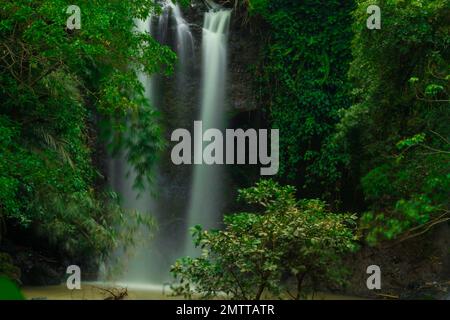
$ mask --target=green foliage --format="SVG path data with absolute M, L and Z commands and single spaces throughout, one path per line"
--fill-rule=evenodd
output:
M 3 290 L 0 290 L 0 300 L 25 300 L 24 296 L 23 295 L 18 287 L 16 283 L 12 282 L 8 277 L 2 276 L 0 273 L 0 288 Z
M 150 180 L 155 157 L 163 145 L 156 111 L 146 101 L 137 73 L 171 72 L 175 54 L 168 48 L 160 45 L 148 35 L 137 32 L 134 26 L 135 19 L 143 18 L 160 9 L 152 0 L 104 1 L 81 0 L 76 3 L 81 9 L 81 30 L 66 30 L 67 8 L 73 2 L 62 0 L 17 0 L 13 1 L 1 1 L 0 14 L 0 95 L 1 99 L 0 122 L 0 221 L 7 221 L 21 228 L 31 227 L 55 243 L 64 242 L 60 247 L 71 254 L 105 256 L 111 248 L 117 246 L 121 237 L 128 238 L 138 226 L 134 223 L 143 219 L 125 219 L 116 196 L 102 191 L 96 183 L 101 174 L 93 166 L 94 148 L 100 143 L 96 131 L 99 117 L 104 120 L 103 126 L 112 128 L 108 136 L 111 151 L 124 150 L 129 161 L 135 168 L 138 176 L 135 185 L 142 186 L 145 180 Z M 128 225 L 121 234 L 115 227 L 122 224 Z
M 304 187 L 306 195 L 321 196 L 333 191 L 335 183 L 340 177 L 340 169 L 347 158 L 336 151 L 336 144 L 329 138 L 340 117 L 338 111 L 349 106 L 349 86 L 346 76 L 351 56 L 350 47 L 351 35 L 351 11 L 353 7 L 353 1 L 316 1 L 312 0 L 302 1 L 284 0 L 280 1 L 262 0 L 250 0 L 249 4 L 251 13 L 260 15 L 269 24 L 268 43 L 264 59 L 261 63 L 260 84 L 262 101 L 272 128 L 280 128 L 280 176 L 283 180 Z
M 448 17 L 450 13 L 448 2 L 443 0 L 411 1 L 392 0 L 388 1 L 377 1 L 382 13 L 382 30 L 368 30 L 365 26 L 367 15 L 364 10 L 374 1 L 358 1 L 358 6 L 354 13 L 354 37 L 352 46 L 354 59 L 349 73 L 354 85 L 355 104 L 345 112 L 335 138 L 352 156 L 352 167 L 357 167 L 361 175 L 361 185 L 369 208 L 362 218 L 362 226 L 366 228 L 369 243 L 374 244 L 384 239 L 397 239 L 401 241 L 424 233 L 435 225 L 449 220 L 450 160 L 450 146 L 449 69 L 450 45 Z
M 239 198 L 248 204 L 260 208 L 259 213 L 249 213 L 245 212 L 229 215 L 224 218 L 224 231 L 210 231 L 202 230 L 201 226 L 196 226 L 193 231 L 195 243 L 202 251 L 201 256 L 197 258 L 186 257 L 179 260 L 172 267 L 172 272 L 177 281 L 173 286 L 176 294 L 182 294 L 188 297 L 199 294 L 204 298 L 211 298 L 225 294 L 229 299 L 260 299 L 264 292 L 270 296 L 280 296 L 290 289 L 282 281 L 282 277 L 287 275 L 296 280 L 296 294 L 287 293 L 294 299 L 299 299 L 309 290 L 313 289 L 319 283 L 343 283 L 345 273 L 340 262 L 342 255 L 356 248 L 354 235 L 355 217 L 349 214 L 340 214 L 330 213 L 323 202 L 319 200 L 305 200 L 298 202 L 295 198 L 295 188 L 288 186 L 281 186 L 271 180 L 261 180 L 255 187 L 239 190 Z

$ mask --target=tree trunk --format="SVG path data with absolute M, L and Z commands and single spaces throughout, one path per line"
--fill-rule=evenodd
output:
M 303 281 L 306 275 L 306 273 L 300 273 L 296 275 L 297 281 L 297 293 L 295 298 L 296 300 L 300 300 L 302 287 Z

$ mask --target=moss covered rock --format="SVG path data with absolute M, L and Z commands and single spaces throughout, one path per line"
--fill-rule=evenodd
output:
M 0 277 L 2 276 L 10 279 L 20 284 L 20 280 L 21 272 L 19 268 L 13 264 L 13 260 L 9 254 L 0 252 Z

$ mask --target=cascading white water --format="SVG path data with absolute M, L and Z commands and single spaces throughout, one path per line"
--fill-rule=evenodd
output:
M 210 128 L 222 129 L 225 125 L 225 110 L 227 59 L 227 42 L 231 11 L 222 9 L 216 10 L 212 9 L 205 14 L 202 38 L 202 84 L 201 117 L 204 131 Z M 187 223 L 189 228 L 198 224 L 207 229 L 218 227 L 222 207 L 221 194 L 223 193 L 222 166 L 210 166 L 204 164 L 195 165 Z M 186 246 L 186 254 L 191 255 L 197 254 L 189 234 Z M 198 147 L 193 152 L 201 159 L 203 150 L 202 137 L 197 137 L 201 140 L 194 144 Z
M 143 86 L 145 91 L 145 96 L 149 101 L 151 105 L 155 105 L 155 95 L 154 76 L 148 75 L 143 72 L 139 72 L 138 75 L 139 79 Z M 150 36 L 152 33 L 152 20 L 153 16 L 151 14 L 145 21 L 141 20 L 136 20 L 136 27 L 140 32 L 149 34 Z
M 121 204 L 124 209 L 131 210 L 137 210 L 143 214 L 146 214 L 155 210 L 156 206 L 155 200 L 147 190 L 138 195 L 138 191 L 134 190 L 133 185 L 136 177 L 136 173 L 126 160 L 126 154 L 123 152 L 116 157 L 109 160 L 108 167 L 111 187 L 121 196 Z M 149 277 L 151 274 L 151 269 L 146 265 L 148 261 L 146 258 L 145 252 L 150 248 L 148 243 L 142 242 L 137 246 L 132 258 L 127 264 L 124 276 L 127 282 L 138 282 L 141 277 Z M 153 81 L 152 77 L 147 75 L 143 72 L 138 72 L 138 77 L 145 90 L 144 94 L 151 103 L 153 103 L 154 91 Z M 136 20 L 136 27 L 139 32 L 151 33 L 151 16 L 144 21 L 140 20 Z M 127 254 L 125 253 L 117 253 L 120 254 Z
M 139 242 L 131 256 L 124 252 L 120 253 L 126 263 L 126 269 L 119 282 L 131 286 L 138 286 L 143 284 L 156 283 L 162 284 L 168 277 L 169 267 L 179 252 L 169 252 L 168 243 L 174 239 L 167 239 L 167 235 L 160 229 L 153 240 Z M 193 51 L 193 39 L 189 27 L 183 18 L 179 6 L 174 4 L 170 1 L 166 1 L 163 5 L 163 12 L 157 17 L 152 15 L 145 21 L 140 20 L 136 21 L 136 27 L 138 31 L 151 34 L 156 40 L 165 45 L 170 45 L 169 40 L 172 28 L 171 21 L 173 21 L 176 33 L 173 45 L 179 57 L 176 75 L 177 82 L 185 76 L 187 72 L 186 66 Z M 108 170 L 112 188 L 121 196 L 122 206 L 126 209 L 137 210 L 142 213 L 149 213 L 156 218 L 159 225 L 164 225 L 165 212 L 161 212 L 161 207 L 165 207 L 158 196 L 153 195 L 149 188 L 140 193 L 132 187 L 136 176 L 133 168 L 126 162 L 126 155 L 122 154 L 116 158 L 110 159 Z M 163 100 L 161 87 L 162 77 L 155 75 L 150 76 L 140 71 L 138 77 L 145 89 L 145 96 L 154 107 L 163 108 Z M 168 192 L 163 189 L 169 186 L 160 182 L 164 180 L 162 172 L 157 172 L 158 194 Z M 180 247 L 184 239 L 182 235 L 178 240 Z
M 194 44 L 193 37 L 189 26 L 182 16 L 181 10 L 178 4 L 176 5 L 170 2 L 173 11 L 173 15 L 176 25 L 177 38 L 176 41 L 176 48 L 178 59 L 177 80 L 179 85 L 183 85 L 186 78 L 185 78 L 187 70 L 186 69 L 190 61 L 188 60 L 193 58 Z
M 170 264 L 184 251 L 189 255 L 196 254 L 189 236 L 187 242 L 184 234 L 175 235 L 170 227 L 172 219 L 168 216 L 172 208 L 167 202 L 173 201 L 173 182 L 160 171 L 157 175 L 158 187 L 158 194 L 165 194 L 159 198 L 153 196 L 148 189 L 137 198 L 138 192 L 132 188 L 135 175 L 130 165 L 126 161 L 126 157 L 123 155 L 110 161 L 109 173 L 113 189 L 118 192 L 123 200 L 123 206 L 128 209 L 136 209 L 142 212 L 150 212 L 158 221 L 158 225 L 170 225 L 166 231 L 160 229 L 155 239 L 147 243 L 140 243 L 131 257 L 124 257 L 128 262 L 126 271 L 120 282 L 133 286 L 152 283 L 163 283 L 167 278 Z M 227 61 L 227 40 L 231 11 L 216 8 L 205 13 L 202 37 L 202 53 L 201 118 L 204 130 L 211 128 L 223 129 L 225 125 L 225 109 Z M 183 18 L 179 6 L 166 0 L 161 15 L 136 23 L 139 31 L 149 33 L 163 45 L 172 45 L 178 56 L 178 62 L 175 78 L 177 86 L 169 91 L 177 97 L 175 106 L 183 109 L 187 107 L 184 98 L 193 92 L 184 91 L 194 56 L 194 41 L 189 26 Z M 189 228 L 199 223 L 206 228 L 218 227 L 222 210 L 223 178 L 222 166 L 195 165 L 193 174 L 186 223 Z M 157 75 L 151 76 L 140 73 L 139 78 L 145 89 L 145 93 L 152 105 L 162 110 L 166 109 L 164 96 L 165 92 L 163 84 L 166 80 Z M 195 152 L 202 153 L 202 142 Z M 173 38 L 172 29 L 175 33 Z

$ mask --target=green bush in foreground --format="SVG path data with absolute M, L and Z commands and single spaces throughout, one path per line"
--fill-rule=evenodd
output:
M 295 196 L 295 188 L 290 186 L 282 186 L 271 180 L 262 180 L 253 187 L 239 191 L 239 198 L 249 204 L 263 208 L 257 213 L 243 212 L 225 216 L 224 221 L 224 229 L 208 231 L 196 226 L 193 233 L 196 246 L 202 249 L 200 257 L 196 258 L 187 257 L 177 260 L 171 271 L 177 281 L 172 287 L 175 293 L 189 298 L 196 294 L 207 299 L 221 294 L 232 299 L 261 299 L 263 294 L 273 296 L 289 295 L 292 299 L 299 299 L 321 282 L 343 284 L 345 272 L 340 261 L 343 254 L 356 249 L 354 228 L 355 224 L 355 216 L 348 214 L 337 214 L 328 212 L 325 203 L 319 200 L 310 200 L 296 201 Z M 293 281 L 282 281 L 289 278 L 296 280 L 295 293 L 287 285 Z

